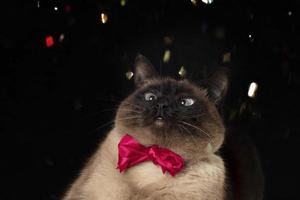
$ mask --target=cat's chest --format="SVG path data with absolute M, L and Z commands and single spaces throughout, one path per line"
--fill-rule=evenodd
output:
M 150 162 L 145 162 L 137 165 L 130 168 L 124 173 L 124 177 L 134 184 L 137 187 L 141 188 L 147 186 L 147 185 L 163 181 L 169 178 L 170 176 L 167 172 L 163 174 L 161 167 L 156 165 L 149 161 Z

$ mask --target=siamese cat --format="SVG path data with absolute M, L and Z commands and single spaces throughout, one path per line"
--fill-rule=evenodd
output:
M 114 126 L 84 168 L 78 178 L 71 186 L 63 198 L 65 200 L 171 200 L 175 199 L 200 200 L 225 200 L 225 169 L 223 159 L 217 154 L 224 140 L 225 127 L 216 106 L 226 92 L 228 84 L 227 72 L 225 68 L 220 68 L 207 83 L 205 88 L 185 79 L 177 80 L 159 75 L 148 59 L 141 55 L 138 55 L 135 62 L 134 78 L 136 90 L 131 94 L 120 104 L 116 114 Z M 143 145 L 147 146 L 155 144 L 163 148 L 167 148 L 181 156 L 184 160 L 184 169 L 174 176 L 163 172 L 159 166 L 150 161 L 144 162 L 129 168 L 121 174 L 117 168 L 118 158 L 118 143 L 125 134 L 130 135 Z

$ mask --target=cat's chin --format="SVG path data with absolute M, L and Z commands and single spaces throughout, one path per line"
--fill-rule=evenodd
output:
M 162 128 L 166 126 L 166 122 L 165 119 L 164 119 L 160 117 L 159 117 L 155 119 L 153 123 L 154 126 L 158 128 Z

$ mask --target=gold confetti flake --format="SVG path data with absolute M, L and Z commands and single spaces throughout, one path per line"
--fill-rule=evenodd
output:
M 120 3 L 120 5 L 124 7 L 126 4 L 126 0 L 121 0 Z
M 191 3 L 196 6 L 197 4 L 197 0 L 191 0 Z
M 164 53 L 163 58 L 163 62 L 165 63 L 169 62 L 171 55 L 171 51 L 170 50 L 166 50 Z
M 132 71 L 129 71 L 125 73 L 127 79 L 130 80 L 131 80 L 134 74 Z
M 252 82 L 249 86 L 248 92 L 248 96 L 251 98 L 255 98 L 257 89 L 258 88 L 258 84 L 254 82 Z
M 102 12 L 101 15 L 101 23 L 105 24 L 106 22 L 107 24 L 108 19 L 108 15 Z
M 178 73 L 180 76 L 181 77 L 185 77 L 186 75 L 186 70 L 184 66 L 181 66 L 181 67 Z
M 222 61 L 223 63 L 227 63 L 231 62 L 231 52 L 228 52 L 223 55 L 223 60 Z
M 167 45 L 171 45 L 173 42 L 173 38 L 169 36 L 165 36 L 163 40 L 164 40 L 164 44 Z
M 210 4 L 213 3 L 213 0 L 202 0 L 202 2 L 206 4 Z

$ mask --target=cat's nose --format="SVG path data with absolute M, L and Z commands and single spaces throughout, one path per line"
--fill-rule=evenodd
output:
M 164 109 L 168 108 L 168 100 L 166 99 L 160 98 L 162 99 L 158 99 L 156 107 L 159 109 L 157 110 L 166 110 Z
M 158 109 L 163 110 L 167 108 L 169 106 L 166 104 L 160 103 L 157 105 Z

